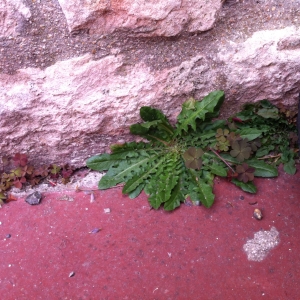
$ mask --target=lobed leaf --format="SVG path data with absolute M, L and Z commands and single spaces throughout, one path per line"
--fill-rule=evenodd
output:
M 214 201 L 214 195 L 212 191 L 212 187 L 203 180 L 196 171 L 189 169 L 188 171 L 188 175 L 190 178 L 191 182 L 190 189 L 192 189 L 189 194 L 193 202 L 194 201 L 201 201 L 201 202 L 204 206 L 208 208 L 211 207 Z
M 101 171 L 106 170 L 108 170 L 111 166 L 115 164 L 116 161 L 112 159 L 110 154 L 106 154 L 105 152 L 105 154 L 93 156 L 89 158 L 86 162 L 87 167 L 93 170 Z
M 89 158 L 86 162 L 87 167 L 93 170 L 102 171 L 108 170 L 111 167 L 118 164 L 120 162 L 129 158 L 140 157 L 147 157 L 157 152 L 162 151 L 162 149 L 153 150 L 153 145 L 145 143 L 137 143 L 133 142 L 131 143 L 127 143 L 120 145 L 114 145 L 111 147 L 113 152 L 112 154 L 106 154 L 96 155 Z
M 176 155 L 171 154 L 169 157 L 167 162 L 160 167 L 157 171 L 156 175 L 150 179 L 148 184 L 146 184 L 145 191 L 149 196 L 149 200 L 148 198 L 150 204 L 153 208 L 157 209 L 164 203 L 169 201 L 171 197 L 173 188 L 178 184 L 180 176 L 182 172 L 182 162 L 180 158 Z
M 135 176 L 137 176 L 145 170 L 152 167 L 157 161 L 162 154 L 154 154 L 151 156 L 145 157 L 143 156 L 126 160 L 119 161 L 118 165 L 111 166 L 105 176 L 102 177 L 98 184 L 99 189 L 106 189 L 111 187 L 119 183 L 126 182 Z
M 135 190 L 134 190 L 128 194 L 129 198 L 132 199 L 133 199 L 140 195 L 140 194 L 144 188 L 145 187 L 145 183 L 140 184 Z
M 122 193 L 124 194 L 128 194 L 136 190 L 140 185 L 144 183 L 144 181 L 150 177 L 151 175 L 152 174 L 156 172 L 160 165 L 161 166 L 164 162 L 165 158 L 162 156 L 153 164 L 141 172 L 138 173 L 133 177 L 129 180 L 127 182 L 123 188 Z
M 205 96 L 202 101 L 197 102 L 193 99 L 190 99 L 183 104 L 181 113 L 178 115 L 177 119 L 178 123 L 177 124 L 176 135 L 180 135 L 182 131 L 188 132 L 189 127 L 190 125 L 195 132 L 196 128 L 196 120 L 198 119 L 203 120 L 212 118 L 217 116 L 219 112 L 220 107 L 224 100 L 224 91 L 215 91 Z
M 169 199 L 164 204 L 164 208 L 166 211 L 170 211 L 175 209 L 176 208 L 180 206 L 180 203 L 184 201 L 185 199 L 183 194 L 180 189 L 180 182 L 178 182 L 172 191 L 172 193 Z
M 134 124 L 130 126 L 130 132 L 133 134 L 138 135 L 145 138 L 150 141 L 162 142 L 163 143 L 166 141 L 170 141 L 174 133 L 174 129 L 170 123 L 165 115 L 159 110 L 146 106 L 145 106 L 140 109 L 140 113 L 141 117 L 145 122 L 140 124 Z
M 140 115 L 143 120 L 147 122 L 156 121 L 154 120 L 159 120 L 167 122 L 169 122 L 167 118 L 160 110 L 148 106 L 144 106 L 140 108 Z

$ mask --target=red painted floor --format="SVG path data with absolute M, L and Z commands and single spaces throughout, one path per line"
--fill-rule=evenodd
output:
M 22 199 L 6 204 L 0 211 L 0 246 L 1 262 L 0 275 L 1 299 L 97 299 L 214 299 L 218 300 L 235 299 L 273 299 L 300 300 L 300 168 L 295 176 L 283 174 L 274 179 L 256 179 L 259 192 L 255 195 L 244 193 L 225 180 L 217 179 L 215 186 L 216 202 L 210 210 L 203 207 L 183 205 L 172 213 L 150 210 L 145 195 L 133 200 L 121 194 L 121 188 L 95 192 L 95 202 L 90 204 L 90 195 L 73 192 L 50 193 L 44 194 L 40 205 L 30 206 Z M 260 230 L 270 230 L 273 226 L 279 233 L 279 245 L 269 251 L 265 259 L 259 262 L 249 260 L 242 246 Z M 264 217 L 260 222 L 252 217 L 254 208 L 260 208 L 263 212 Z M 102 228 L 98 233 L 90 233 L 94 228 Z M 71 197 L 75 201 L 64 201 L 65 196 Z M 110 208 L 110 213 L 103 212 L 105 208 Z M 72 271 L 75 276 L 69 277 Z M 257 201 L 255 205 L 248 204 Z

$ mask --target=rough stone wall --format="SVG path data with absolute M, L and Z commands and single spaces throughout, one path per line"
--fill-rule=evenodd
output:
M 119 29 L 129 30 L 131 35 L 140 36 L 174 36 L 182 32 L 184 29 L 189 32 L 194 32 L 205 31 L 211 29 L 215 21 L 216 12 L 221 8 L 221 0 L 202 1 L 196 0 L 100 0 L 90 1 L 92 0 L 58 0 L 66 17 L 68 27 L 70 31 L 81 29 L 90 30 L 92 34 L 98 33 L 102 34 L 111 33 Z
M 183 102 L 190 96 L 200 99 L 212 90 L 221 89 L 227 94 L 221 115 L 226 116 L 238 110 L 246 102 L 254 102 L 266 98 L 296 109 L 297 97 L 300 90 L 300 1 L 290 0 L 282 1 L 190 0 L 58 0 L 0 0 L 0 146 L 2 155 L 9 155 L 18 152 L 26 152 L 37 163 L 64 163 L 69 162 L 78 167 L 83 166 L 86 158 L 94 154 L 106 151 L 111 143 L 129 141 L 135 139 L 128 133 L 128 126 L 139 119 L 139 108 L 143 105 L 150 105 L 162 109 L 174 122 Z

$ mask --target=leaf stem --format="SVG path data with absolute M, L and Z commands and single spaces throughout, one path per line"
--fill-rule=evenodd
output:
M 226 164 L 233 173 L 235 173 L 235 170 L 230 166 L 226 160 L 219 155 L 216 151 L 211 148 L 208 149 L 213 152 L 216 156 Z

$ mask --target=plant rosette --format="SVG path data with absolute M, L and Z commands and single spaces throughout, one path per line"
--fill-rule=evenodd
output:
M 107 189 L 124 182 L 122 192 L 131 198 L 135 198 L 144 190 L 152 207 L 157 210 L 162 204 L 165 210 L 174 210 L 188 197 L 195 203 L 201 202 L 206 208 L 211 207 L 214 202 L 213 185 L 215 176 L 228 177 L 236 186 L 249 193 L 256 193 L 257 189 L 254 183 L 254 177 L 274 177 L 278 175 L 277 167 L 280 163 L 284 163 L 284 170 L 291 174 L 295 174 L 296 132 L 296 127 L 286 119 L 284 114 L 269 102 L 264 100 L 252 105 L 248 105 L 239 113 L 227 120 L 216 120 L 225 97 L 224 91 L 213 91 L 200 101 L 191 98 L 182 104 L 182 110 L 178 116 L 176 125 L 172 126 L 167 117 L 159 110 L 151 107 L 145 106 L 140 109 L 140 115 L 143 122 L 130 126 L 130 132 L 147 140 L 149 142 L 134 142 L 111 146 L 111 153 L 93 156 L 87 160 L 87 166 L 93 170 L 102 171 L 107 171 L 99 182 L 98 189 Z

